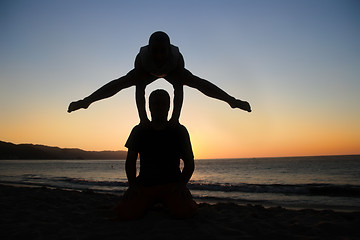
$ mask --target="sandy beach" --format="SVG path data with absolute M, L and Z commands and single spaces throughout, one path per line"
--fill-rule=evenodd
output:
M 161 209 L 151 210 L 143 219 L 127 222 L 113 221 L 113 208 L 119 197 L 114 195 L 108 195 L 89 192 L 81 192 L 42 188 L 17 187 L 0 185 L 1 226 L 0 239 L 258 239 L 262 238 L 283 239 L 360 239 L 360 212 L 348 212 L 320 211 L 308 209 L 304 210 L 290 210 L 279 207 L 275 208 L 265 208 L 261 206 L 248 205 L 244 206 L 230 203 L 207 204 L 201 203 L 198 212 L 193 218 L 184 220 L 174 219 Z

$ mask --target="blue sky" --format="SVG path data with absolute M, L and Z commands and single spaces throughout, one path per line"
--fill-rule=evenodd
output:
M 200 157 L 231 157 L 360 153 L 360 78 L 360 3 L 356 1 L 196 1 L 53 1 L 34 1 L 16 0 L 0 2 L 0 26 L 2 30 L 0 41 L 0 107 L 1 115 L 0 124 L 1 140 L 19 143 L 28 142 L 67 147 L 78 147 L 91 150 L 112 149 L 122 149 L 130 130 L 138 121 L 134 97 L 134 88 L 124 90 L 112 98 L 94 104 L 87 110 L 66 114 L 67 106 L 71 101 L 81 99 L 109 81 L 125 74 L 133 68 L 133 62 L 140 47 L 146 45 L 149 37 L 154 31 L 161 30 L 168 33 L 173 44 L 179 47 L 185 59 L 185 65 L 191 72 L 212 82 L 237 98 L 249 101 L 254 111 L 250 114 L 229 108 L 227 104 L 204 96 L 196 90 L 185 88 L 185 97 L 181 121 L 188 129 Z M 172 91 L 171 87 L 164 81 L 159 80 L 146 91 L 160 87 Z

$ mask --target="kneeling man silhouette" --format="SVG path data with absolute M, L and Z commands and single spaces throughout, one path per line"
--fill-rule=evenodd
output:
M 167 119 L 170 106 L 170 95 L 164 90 L 158 89 L 151 93 L 149 99 L 149 106 L 152 119 L 149 126 L 145 126 L 140 124 L 134 127 L 125 145 L 128 149 L 127 159 L 125 164 L 126 174 L 128 179 L 129 187 L 115 209 L 116 214 L 119 220 L 133 220 L 142 217 L 150 207 L 157 203 L 162 203 L 171 214 L 178 218 L 184 218 L 191 217 L 196 212 L 197 204 L 193 199 L 191 194 L 186 185 L 189 181 L 194 171 L 194 158 L 188 131 L 184 126 L 179 124 L 175 125 L 171 124 Z M 140 171 L 138 176 L 136 176 L 136 163 L 139 154 L 140 156 Z M 184 168 L 180 171 L 180 160 L 184 161 Z

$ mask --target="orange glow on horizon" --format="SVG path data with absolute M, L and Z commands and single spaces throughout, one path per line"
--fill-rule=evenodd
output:
M 273 157 L 324 155 L 345 155 L 360 154 L 360 127 L 357 121 L 360 117 L 356 115 L 351 118 L 346 118 L 341 115 L 337 115 L 326 121 L 314 112 L 306 112 L 310 116 L 304 117 L 301 113 L 282 110 L 273 113 L 264 107 L 258 106 L 251 114 L 229 108 L 227 104 L 204 96 L 193 90 L 186 89 L 186 94 L 180 122 L 188 129 L 192 143 L 195 159 Z M 94 104 L 88 109 L 69 114 L 65 112 L 67 101 L 60 106 L 46 108 L 46 111 L 40 111 L 35 114 L 29 110 L 19 111 L 12 121 L 3 118 L 4 125 L 0 126 L 1 140 L 16 143 L 29 143 L 68 148 L 78 148 L 90 151 L 115 150 L 126 150 L 124 145 L 132 128 L 139 122 L 134 97 L 134 88 L 111 99 Z M 167 83 L 163 87 L 164 81 L 161 81 L 148 89 L 147 95 L 154 88 L 167 88 L 170 93 L 172 89 Z
M 335 128 L 331 125 L 320 124 L 315 121 L 309 123 L 295 122 L 296 119 L 287 120 L 278 124 L 265 122 L 252 115 L 240 114 L 240 121 L 235 117 L 221 115 L 220 119 L 213 115 L 207 115 L 189 120 L 189 112 L 185 110 L 184 124 L 188 129 L 192 143 L 195 159 L 230 158 L 276 157 L 293 156 L 336 155 L 347 155 L 360 154 L 360 130 L 356 131 L 353 126 L 340 125 Z M 29 143 L 68 148 L 78 148 L 90 151 L 115 150 L 126 150 L 124 145 L 131 130 L 138 120 L 136 110 L 131 105 L 127 111 L 129 118 L 121 123 L 122 112 L 113 113 L 112 107 L 100 106 L 91 111 L 84 111 L 71 115 L 62 112 L 53 114 L 29 115 L 25 118 L 19 118 L 7 127 L 1 129 L 2 135 L 2 140 L 18 144 L 23 143 Z M 226 109 L 221 111 L 228 114 Z

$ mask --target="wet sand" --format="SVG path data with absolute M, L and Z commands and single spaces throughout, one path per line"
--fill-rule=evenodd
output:
M 41 188 L 17 187 L 0 185 L 0 205 L 1 209 L 0 220 L 0 239 L 136 239 L 237 239 L 351 239 L 360 239 L 360 212 L 347 212 L 321 211 L 309 209 L 299 210 L 290 210 L 279 207 L 275 208 L 265 208 L 261 206 L 247 205 L 237 205 L 232 203 L 200 204 L 198 212 L 193 218 L 184 220 L 174 219 L 160 208 L 151 210 L 145 217 L 139 220 L 126 222 L 113 221 L 113 208 L 119 198 L 119 196 L 94 193 Z

